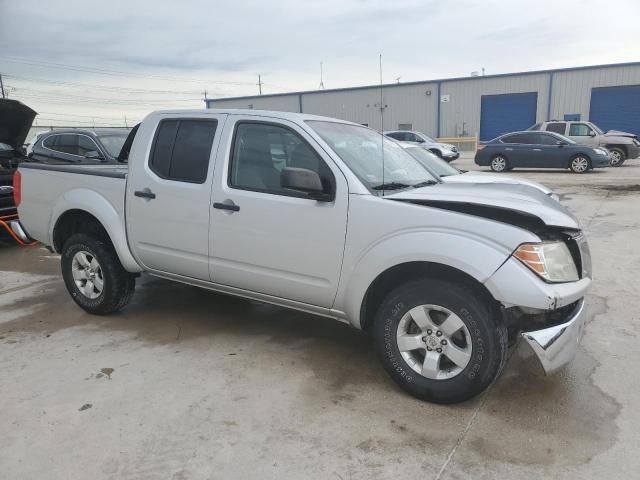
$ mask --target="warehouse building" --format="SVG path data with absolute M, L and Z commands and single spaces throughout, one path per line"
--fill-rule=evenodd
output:
M 591 120 L 605 130 L 614 129 L 640 134 L 640 62 L 628 63 L 446 79 L 324 90 L 242 97 L 212 99 L 207 101 L 207 108 L 241 108 L 275 110 L 307 113 L 339 118 L 363 124 L 379 130 L 411 129 L 421 131 L 433 137 L 463 137 L 479 135 L 481 140 L 491 139 L 505 132 L 525 129 L 538 122 L 552 119 Z

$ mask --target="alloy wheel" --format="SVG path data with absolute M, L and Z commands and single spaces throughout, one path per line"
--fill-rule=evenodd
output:
M 578 156 L 572 160 L 571 167 L 574 172 L 578 173 L 582 173 L 588 170 L 589 166 L 589 162 L 588 159 L 582 156 Z
M 101 295 L 104 287 L 104 281 L 102 269 L 96 258 L 90 253 L 86 251 L 78 251 L 74 256 L 72 260 L 72 273 L 73 279 L 79 291 L 86 297 L 90 299 L 96 299 Z
M 471 337 L 468 329 L 460 317 L 450 310 L 438 305 L 427 304 L 417 306 L 408 311 L 399 322 L 397 329 L 397 346 L 406 363 L 417 373 L 429 379 L 440 380 L 453 378 L 463 371 L 471 359 L 472 349 Z
M 492 169 L 497 172 L 501 172 L 505 170 L 506 168 L 506 160 L 503 156 L 498 156 L 493 159 L 492 158 L 491 165 Z

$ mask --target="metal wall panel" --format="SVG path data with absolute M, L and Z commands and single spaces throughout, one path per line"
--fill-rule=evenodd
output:
M 298 94 L 290 94 L 292 95 L 272 96 L 261 96 L 231 99 L 215 99 L 209 101 L 209 108 L 244 108 L 242 109 L 250 108 L 262 110 L 271 110 L 293 112 L 299 112 L 299 98 Z
M 565 114 L 580 114 L 583 120 L 589 119 L 590 104 L 592 89 L 598 87 L 633 85 L 640 84 L 640 65 L 621 65 L 561 72 L 553 73 L 553 83 L 551 103 L 552 104 L 550 119 L 562 119 Z

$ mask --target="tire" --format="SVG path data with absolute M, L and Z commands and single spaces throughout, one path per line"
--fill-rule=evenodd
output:
M 66 287 L 74 301 L 82 308 L 92 314 L 103 315 L 113 313 L 124 307 L 132 298 L 135 288 L 135 276 L 125 270 L 112 246 L 103 241 L 86 234 L 73 234 L 64 245 L 61 258 L 62 274 Z
M 465 401 L 483 392 L 500 373 L 506 361 L 508 344 L 507 330 L 495 308 L 469 287 L 445 281 L 424 278 L 407 283 L 396 288 L 387 295 L 374 317 L 373 334 L 377 352 L 386 371 L 401 388 L 417 398 L 436 403 L 448 404 Z M 432 316 L 422 315 L 426 308 Z M 457 363 L 453 362 L 448 355 L 452 355 Z
M 591 167 L 591 163 L 589 158 L 585 155 L 579 154 L 572 158 L 569 164 L 569 168 L 573 173 L 580 174 L 587 172 Z
M 618 167 L 622 165 L 626 159 L 626 154 L 623 149 L 616 147 L 609 148 L 610 152 L 610 165 L 614 167 Z
M 491 170 L 497 173 L 501 173 L 510 169 L 509 163 L 507 159 L 504 155 L 499 154 L 495 156 L 491 159 L 490 166 Z

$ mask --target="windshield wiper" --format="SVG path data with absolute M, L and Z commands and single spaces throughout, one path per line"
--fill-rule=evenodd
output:
M 422 182 L 421 182 L 411 185 L 414 188 L 418 188 L 426 186 L 434 185 L 439 183 L 433 180 L 427 180 Z
M 384 183 L 376 185 L 372 187 L 370 187 L 374 190 L 394 190 L 411 187 L 412 185 L 407 184 L 399 182 L 387 182 L 389 183 Z

